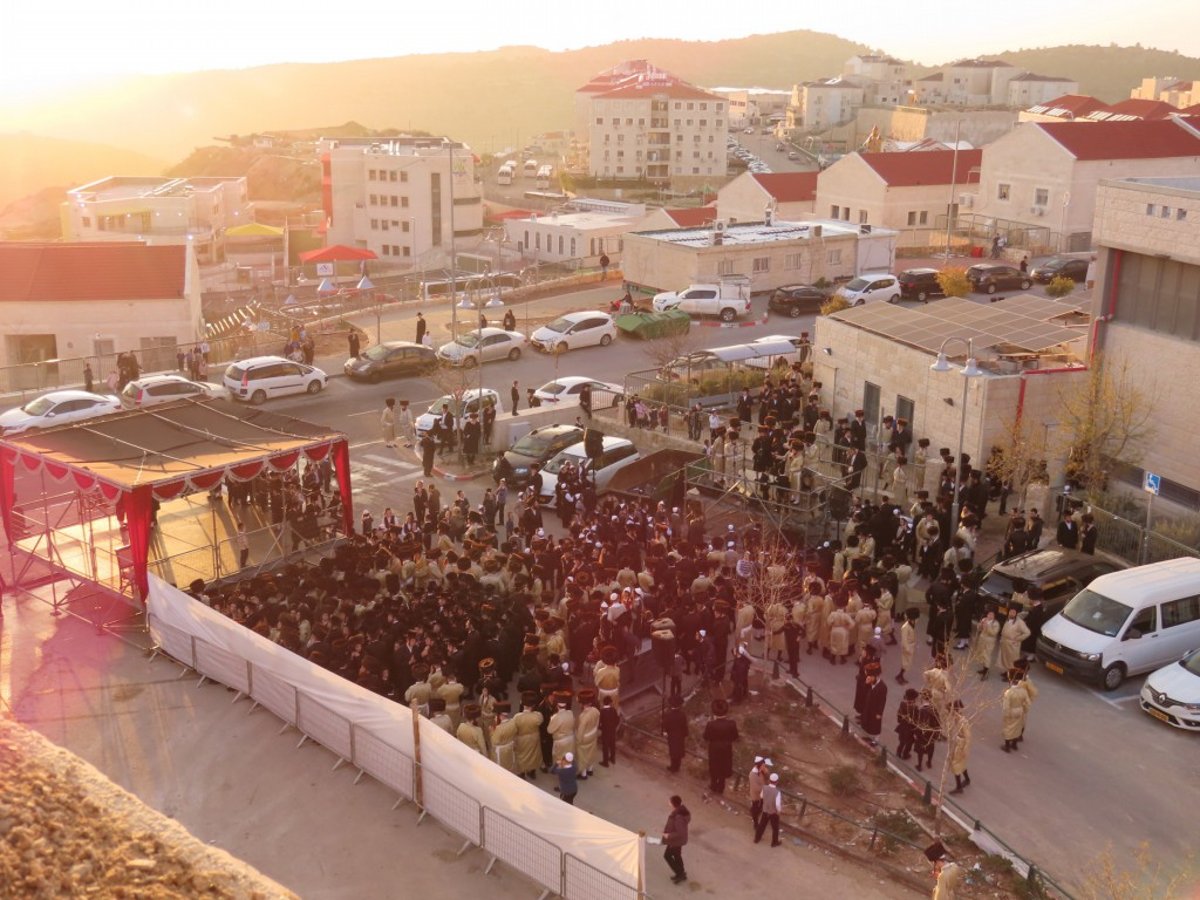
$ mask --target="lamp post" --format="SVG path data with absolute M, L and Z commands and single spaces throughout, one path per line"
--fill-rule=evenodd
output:
M 948 361 L 945 350 L 948 344 L 955 341 L 965 344 L 967 348 L 967 357 L 965 365 L 958 370 L 963 379 L 962 398 L 960 408 L 960 425 L 957 450 L 951 516 L 951 536 L 957 531 L 959 515 L 962 468 L 962 457 L 965 434 L 966 408 L 970 379 L 983 375 L 978 367 L 973 348 L 973 340 L 969 338 L 949 337 L 942 342 L 938 352 L 936 361 L 930 367 L 931 371 L 939 373 L 951 372 L 954 367 Z

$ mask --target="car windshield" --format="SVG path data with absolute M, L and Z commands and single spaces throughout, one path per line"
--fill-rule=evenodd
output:
M 581 458 L 563 451 L 557 455 L 544 466 L 544 471 L 553 474 L 557 474 L 563 467 L 566 463 L 581 463 Z
M 1053 257 L 1042 264 L 1042 268 L 1056 268 L 1066 264 L 1071 259 L 1064 257 Z
M 446 395 L 432 402 L 427 412 L 436 416 L 441 414 L 443 405 L 447 405 L 452 413 L 456 413 L 458 404 L 452 395 Z
M 851 291 L 857 291 L 865 289 L 869 283 L 867 279 L 861 278 L 855 278 L 846 284 L 846 290 Z
M 560 317 L 543 326 L 547 330 L 557 333 L 564 333 L 570 328 L 573 323 L 566 317 Z
M 1064 618 L 1073 623 L 1091 631 L 1111 637 L 1115 637 L 1131 613 L 1131 608 L 1086 588 L 1069 601 L 1061 613 Z
M 225 377 L 235 381 L 241 381 L 245 373 L 245 370 L 237 364 L 232 364 L 225 370 Z
M 547 434 L 529 433 L 516 442 L 511 449 L 515 454 L 531 457 L 541 457 L 554 440 L 553 436 Z
M 539 392 L 545 394 L 555 396 L 563 392 L 567 388 L 563 384 L 556 382 L 551 382 L 539 389 Z
M 365 358 L 372 361 L 381 361 L 385 359 L 389 351 L 385 345 L 381 344 L 376 344 L 361 354 Z
M 1008 598 L 1012 596 L 1013 590 L 1012 580 L 1006 575 L 996 570 L 992 570 L 987 576 L 981 585 L 980 588 L 983 593 Z
M 475 347 L 479 342 L 480 338 L 478 334 L 474 333 L 469 333 L 461 336 L 455 341 L 456 344 L 469 349 Z
M 1192 652 L 1190 656 L 1179 662 L 1186 670 L 1195 675 L 1200 676 L 1200 652 Z
M 33 400 L 21 407 L 22 411 L 28 415 L 39 416 L 45 415 L 49 411 L 55 407 L 55 402 L 51 399 L 47 397 L 41 397 Z

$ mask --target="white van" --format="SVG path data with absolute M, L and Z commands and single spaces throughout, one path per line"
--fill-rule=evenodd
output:
M 1099 576 L 1045 624 L 1037 644 L 1037 656 L 1052 673 L 1071 674 L 1100 683 L 1105 690 L 1115 690 L 1127 676 L 1145 673 L 1181 658 L 1187 652 L 1200 646 L 1200 559 L 1190 557 L 1165 561 Z
M 852 306 L 859 306 L 868 302 L 883 301 L 895 304 L 900 301 L 902 293 L 898 278 L 894 275 L 886 273 L 860 275 L 836 289 L 835 295 L 842 297 Z
M 259 405 L 269 398 L 297 393 L 317 394 L 325 387 L 327 375 L 320 369 L 277 356 L 261 356 L 238 361 L 229 365 L 224 374 L 222 383 L 231 398 Z

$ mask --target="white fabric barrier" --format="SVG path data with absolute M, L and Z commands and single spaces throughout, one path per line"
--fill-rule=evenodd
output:
M 183 647 L 171 630 L 194 637 L 253 664 L 251 696 L 289 723 L 296 724 L 296 710 L 286 711 L 286 699 L 272 689 L 269 703 L 263 686 L 282 682 L 356 727 L 367 729 L 383 743 L 413 759 L 412 711 L 327 671 L 225 617 L 151 574 L 147 607 L 149 628 L 156 641 L 169 651 L 165 637 L 171 635 L 170 645 Z M 493 763 L 427 720 L 420 718 L 421 764 L 424 771 L 463 791 L 479 805 L 499 813 L 636 894 L 638 880 L 639 839 L 636 834 L 558 799 Z M 569 900 L 591 896 L 589 891 L 577 889 L 565 891 Z M 182 661 L 190 662 L 190 652 Z

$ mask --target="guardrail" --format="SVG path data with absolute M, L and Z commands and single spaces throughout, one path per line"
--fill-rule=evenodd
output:
M 393 809 L 410 800 L 420 811 L 418 823 L 430 815 L 464 840 L 459 855 L 475 846 L 489 854 L 485 875 L 499 860 L 532 880 L 543 890 L 542 898 L 554 894 L 569 900 L 645 900 L 644 885 L 627 883 L 582 858 L 583 854 L 557 844 L 483 802 L 421 763 L 421 741 L 432 739 L 437 728 L 413 711 L 412 754 L 380 732 L 379 728 L 354 720 L 283 675 L 229 648 L 218 646 L 169 623 L 155 613 L 155 602 L 163 602 L 153 591 L 146 618 L 155 642 L 153 654 L 163 653 L 185 667 L 180 678 L 190 669 L 200 676 L 197 687 L 209 679 L 235 689 L 234 703 L 244 697 L 251 699 L 250 713 L 261 706 L 281 720 L 280 735 L 291 726 L 302 734 L 297 749 L 311 739 L 336 755 L 333 771 L 347 763 L 358 770 L 354 783 L 368 775 L 398 795 Z M 289 667 L 313 665 L 289 654 Z M 642 871 L 644 852 L 639 839 L 638 869 Z M 460 782 L 470 784 L 473 773 L 467 770 Z M 346 696 L 346 708 L 355 708 L 353 698 Z M 529 791 L 538 791 L 534 786 L 521 784 Z M 370 723 L 379 719 L 363 713 Z

